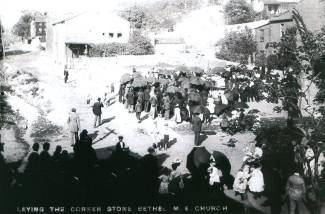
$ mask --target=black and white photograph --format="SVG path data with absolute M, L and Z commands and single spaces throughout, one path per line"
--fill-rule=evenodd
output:
M 203 214 L 207 213 L 242 214 L 325 214 L 325 0 L 0 0 L 0 214 L 99 214 L 103 213 L 152 214 Z

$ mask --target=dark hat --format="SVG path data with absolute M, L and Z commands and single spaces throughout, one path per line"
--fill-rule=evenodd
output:
M 148 151 L 150 154 L 155 152 L 154 148 L 150 147 L 149 146 Z
M 118 136 L 118 139 L 123 139 L 123 136 L 119 135 L 121 136 Z

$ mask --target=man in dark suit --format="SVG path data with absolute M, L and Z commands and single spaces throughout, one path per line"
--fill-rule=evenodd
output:
M 98 120 L 98 126 L 102 125 L 101 124 L 101 116 L 102 112 L 101 108 L 104 107 L 103 103 L 101 102 L 101 98 L 99 98 L 98 97 L 97 102 L 94 103 L 93 108 L 93 112 L 95 116 L 94 125 L 94 129 L 96 126 Z
M 194 134 L 195 134 L 194 142 L 195 146 L 199 146 L 199 138 L 201 130 L 202 122 L 200 118 L 199 119 L 198 114 L 194 114 L 192 118 L 192 122 Z

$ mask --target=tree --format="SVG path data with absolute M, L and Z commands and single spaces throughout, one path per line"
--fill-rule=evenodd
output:
M 129 42 L 131 46 L 131 50 L 132 49 L 130 54 L 137 55 L 142 55 L 153 54 L 154 52 L 154 48 L 150 42 L 150 40 L 142 35 L 141 34 L 139 31 L 134 31 L 131 37 Z
M 216 57 L 230 61 L 240 62 L 247 63 L 249 58 L 256 50 L 257 45 L 254 39 L 254 37 L 251 31 L 247 27 L 243 30 L 238 32 L 236 31 L 227 33 L 224 39 L 223 39 L 219 42 L 220 48 L 221 46 L 220 51 L 216 53 Z
M 231 0 L 225 5 L 224 10 L 224 12 L 227 24 L 237 24 L 250 22 L 254 21 L 255 17 L 255 13 L 252 7 L 244 0 Z
M 34 17 L 34 12 L 28 11 L 23 11 L 23 15 L 21 16 L 19 20 L 13 27 L 13 32 L 14 34 L 23 38 L 28 38 L 30 35 L 31 34 L 30 29 L 30 25 Z
M 7 99 L 7 93 L 10 92 L 10 87 L 3 84 L 2 80 L 0 80 L 0 130 L 8 125 L 13 125 L 14 123 L 15 114 L 8 102 Z
M 123 17 L 130 22 L 133 28 L 140 29 L 145 27 L 145 23 L 144 20 L 146 16 L 144 7 L 139 6 L 134 6 L 132 7 L 127 9 L 121 12 L 121 16 Z

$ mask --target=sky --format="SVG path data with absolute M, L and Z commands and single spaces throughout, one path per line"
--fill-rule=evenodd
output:
M 21 11 L 26 10 L 34 10 L 42 12 L 62 13 L 73 12 L 80 12 L 92 10 L 105 10 L 109 11 L 118 9 L 134 4 L 140 3 L 153 2 L 157 0 L 0 0 L 0 16 L 2 24 L 7 28 L 12 27 L 19 19 L 21 15 Z

